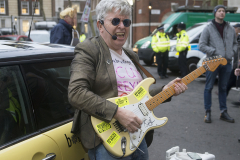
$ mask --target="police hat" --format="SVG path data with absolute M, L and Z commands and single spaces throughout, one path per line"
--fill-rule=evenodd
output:
M 177 27 L 178 28 L 182 30 L 185 30 L 186 28 L 186 24 L 183 22 L 182 22 L 178 24 Z
M 156 29 L 158 30 L 164 30 L 164 26 L 161 26 Z
M 240 28 L 240 23 L 233 25 L 234 28 Z

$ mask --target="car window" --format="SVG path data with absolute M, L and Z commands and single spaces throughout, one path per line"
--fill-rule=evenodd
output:
M 197 34 L 199 34 L 199 31 L 203 30 L 205 26 L 206 25 L 200 24 L 196 24 L 198 25 L 195 25 L 187 29 L 186 31 L 189 37 L 189 38 L 193 37 Z
M 69 69 L 71 61 L 63 61 L 51 62 L 31 64 L 23 65 L 24 73 L 26 77 L 27 83 L 29 89 L 35 111 L 38 127 L 41 128 L 47 127 L 71 118 L 73 118 L 74 110 L 71 106 L 68 101 L 68 94 L 67 90 L 70 77 Z
M 20 70 L 18 66 L 12 66 L 8 67 L 0 67 L 0 146 L 24 136 L 33 132 L 35 129 L 32 113 L 32 108 L 31 110 L 26 88 Z

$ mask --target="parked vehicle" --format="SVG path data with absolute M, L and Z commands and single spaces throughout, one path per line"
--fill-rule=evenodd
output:
M 50 32 L 46 30 L 32 30 L 30 33 L 30 37 L 34 42 L 45 43 L 50 43 Z M 27 33 L 24 35 L 28 36 L 29 32 L 25 32 Z
M 0 31 L 1 35 L 7 35 L 18 34 L 16 30 L 17 29 L 7 28 L 0 28 Z
M 33 41 L 31 39 L 24 35 L 2 35 L 4 36 L 0 36 L 0 40 L 7 40 L 22 41 Z
M 214 17 L 213 13 L 190 12 L 177 12 L 179 13 L 174 13 L 169 16 L 166 20 L 162 22 L 162 24 L 157 27 L 163 26 L 165 31 L 169 36 L 170 39 L 174 38 L 177 32 L 177 26 L 180 22 L 184 22 L 185 23 L 187 28 L 191 27 L 197 23 L 203 22 L 207 22 L 213 19 L 214 19 Z M 137 41 L 134 45 L 133 51 L 137 53 L 141 52 L 143 54 L 149 55 L 146 59 L 142 59 L 147 65 L 151 65 L 153 62 L 154 57 L 154 53 L 151 47 L 151 43 L 152 37 L 157 32 L 157 28 L 148 36 Z M 227 13 L 224 20 L 226 21 L 235 22 L 239 22 L 240 20 L 239 21 L 240 14 L 236 13 Z
M 54 21 L 39 21 L 41 22 L 36 22 L 35 25 L 35 29 L 38 30 L 45 30 L 49 31 L 56 25 L 58 24 Z
M 17 42 L 0 40 L 0 115 L 0 157 L 4 160 L 17 160 L 44 159 L 67 160 L 74 159 L 89 160 L 87 152 L 84 149 L 79 138 L 71 133 L 72 122 L 74 113 L 74 110 L 68 102 L 67 90 L 70 77 L 70 65 L 74 55 L 74 47 L 56 44 L 41 44 L 33 42 Z

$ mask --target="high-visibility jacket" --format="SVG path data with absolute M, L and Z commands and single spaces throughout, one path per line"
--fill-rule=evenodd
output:
M 189 44 L 189 38 L 185 30 L 184 30 L 180 31 L 180 32 L 176 34 L 177 38 L 176 50 L 179 52 L 183 51 L 187 49 Z
M 82 34 L 82 36 L 81 34 L 79 38 L 80 42 L 82 42 L 86 39 L 86 35 L 84 34 Z
M 19 103 L 16 98 L 15 99 L 12 95 L 12 93 L 8 88 L 9 100 L 9 108 L 5 109 L 10 112 L 14 119 L 16 123 L 18 123 L 20 125 L 22 119 L 21 116 L 21 107 Z
M 167 34 L 161 32 L 157 32 L 152 38 L 151 46 L 152 46 L 153 51 L 157 53 L 160 52 L 165 52 L 170 50 L 170 41 L 168 35 L 165 35 Z

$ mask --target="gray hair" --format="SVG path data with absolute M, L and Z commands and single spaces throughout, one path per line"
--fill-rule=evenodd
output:
M 129 16 L 131 16 L 131 6 L 127 0 L 102 0 L 97 4 L 96 9 L 97 20 L 104 20 L 108 13 L 113 11 L 114 12 L 120 11 L 120 15 Z

